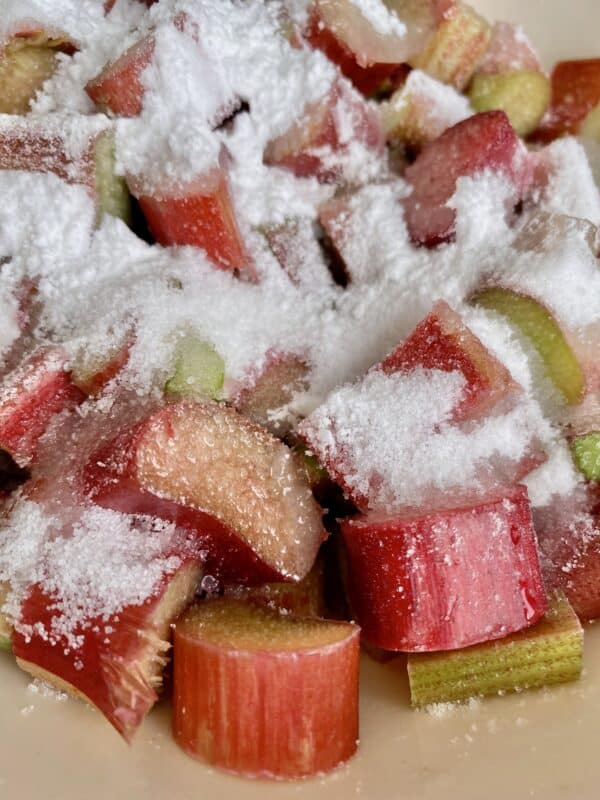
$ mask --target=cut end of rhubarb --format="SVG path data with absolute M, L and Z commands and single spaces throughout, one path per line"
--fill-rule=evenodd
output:
M 165 385 L 165 391 L 170 394 L 203 398 L 218 399 L 221 394 L 225 378 L 225 363 L 212 344 L 192 335 L 186 335 L 179 339 L 176 346 L 174 372 Z
M 407 659 L 412 705 L 425 706 L 430 704 L 461 701 L 476 696 L 487 696 L 543 687 L 575 680 L 581 676 L 583 649 L 583 630 L 577 616 L 563 595 L 558 595 L 551 600 L 550 607 L 545 616 L 531 628 L 496 641 L 473 646 L 459 651 L 412 655 Z
M 540 71 L 512 71 L 498 74 L 479 73 L 474 77 L 469 90 L 469 97 L 474 109 L 478 112 L 497 110 L 505 111 L 514 129 L 520 136 L 525 137 L 532 133 L 537 127 L 549 105 L 551 93 L 549 79 Z
M 576 437 L 571 442 L 571 449 L 575 463 L 580 471 L 588 480 L 595 481 L 600 481 L 600 432 L 596 431 L 591 433 Z

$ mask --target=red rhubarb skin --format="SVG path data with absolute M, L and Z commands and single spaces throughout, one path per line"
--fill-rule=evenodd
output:
M 442 135 L 425 147 L 414 163 L 406 169 L 405 178 L 414 190 L 403 202 L 408 229 L 413 243 L 431 247 L 455 239 L 456 211 L 446 205 L 455 192 L 457 181 L 460 177 L 477 175 L 487 169 L 505 177 L 514 189 L 510 198 L 511 207 L 516 205 L 523 196 L 533 180 L 533 162 L 503 111 L 491 111 L 475 115 L 446 130 Z
M 52 366 L 46 367 L 48 360 L 53 354 L 52 349 L 42 348 L 33 354 L 19 370 L 19 376 L 12 382 L 10 374 L 0 390 L 0 449 L 7 451 L 18 465 L 24 467 L 30 464 L 36 455 L 38 441 L 48 428 L 53 417 L 63 411 L 73 408 L 85 399 L 85 395 L 72 383 L 70 373 L 63 368 L 64 361 L 57 362 L 52 357 Z
M 581 59 L 583 60 L 563 61 L 555 65 L 551 77 L 552 94 L 550 108 L 533 136 L 538 141 L 549 142 L 561 136 L 571 134 L 575 135 L 588 114 L 600 103 L 600 59 Z
M 128 117 L 133 117 L 138 115 L 142 112 L 145 90 L 142 80 L 142 74 L 151 61 L 154 53 L 155 43 L 153 36 L 147 36 L 128 50 L 115 62 L 109 65 L 95 78 L 90 81 L 85 87 L 88 95 L 96 105 L 105 110 L 110 110 L 113 114 Z
M 308 777 L 331 770 L 351 757 L 356 752 L 358 736 L 359 630 L 349 627 L 349 636 L 340 642 L 316 649 L 273 652 L 265 651 L 243 651 L 216 645 L 185 635 L 177 625 L 174 638 L 173 735 L 180 747 L 190 755 L 226 770 L 249 777 L 288 779 Z
M 130 741 L 146 715 L 158 699 L 157 693 L 140 672 L 137 662 L 144 654 L 145 641 L 142 634 L 154 629 L 152 618 L 173 577 L 165 577 L 157 588 L 155 595 L 141 605 L 127 607 L 117 614 L 105 619 L 99 617 L 86 620 L 85 626 L 77 627 L 73 633 L 83 635 L 83 645 L 75 649 L 62 637 L 50 641 L 34 630 L 30 636 L 24 634 L 25 626 L 44 626 L 45 631 L 51 631 L 54 598 L 50 596 L 38 585 L 32 587 L 22 607 L 19 623 L 13 634 L 12 649 L 16 658 L 34 665 L 65 681 L 88 699 L 106 718 L 125 740 Z M 185 565 L 194 559 L 188 558 Z
M 517 487 L 502 499 L 475 507 L 408 518 L 394 518 L 370 521 L 366 516 L 343 521 L 341 527 L 348 563 L 348 588 L 351 607 L 368 642 L 383 649 L 414 652 L 458 649 L 481 642 L 496 639 L 530 626 L 542 616 L 548 605 L 540 571 L 535 534 L 525 487 Z
M 250 546 L 236 532 L 212 515 L 201 510 L 152 493 L 142 486 L 137 478 L 136 461 L 137 449 L 153 422 L 146 420 L 130 430 L 125 432 L 103 446 L 91 456 L 84 472 L 84 492 L 98 505 L 125 513 L 145 514 L 166 520 L 192 532 L 198 539 L 205 553 L 204 571 L 221 581 L 245 585 L 253 585 L 285 580 L 284 576 L 258 556 Z

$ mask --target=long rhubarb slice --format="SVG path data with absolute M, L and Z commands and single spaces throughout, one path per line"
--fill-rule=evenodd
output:
M 347 623 L 297 618 L 234 600 L 216 600 L 196 605 L 185 614 L 175 627 L 174 660 L 173 730 L 176 742 L 189 754 L 221 768 L 250 777 L 299 779 L 328 771 L 351 758 L 356 749 L 358 732 L 358 685 L 359 629 Z
M 367 642 L 383 649 L 414 652 L 456 649 L 505 636 L 534 624 L 546 610 L 546 599 L 539 566 L 536 542 L 526 488 L 517 486 L 500 498 L 474 507 L 420 515 L 355 517 L 342 522 L 341 529 L 347 553 L 349 600 Z
M 563 595 L 553 598 L 545 616 L 531 628 L 496 641 L 484 643 L 457 651 L 427 654 L 413 654 L 408 657 L 408 670 L 412 705 L 425 706 L 430 704 L 461 701 L 475 696 L 486 696 L 537 688 L 576 680 L 581 676 L 583 651 L 583 629 L 575 613 Z
M 87 490 L 96 503 L 113 509 L 162 517 L 194 530 L 206 545 L 207 553 L 206 571 L 233 582 L 260 583 L 284 578 L 299 580 L 309 572 L 324 536 L 320 509 L 313 498 L 303 465 L 285 445 L 232 409 L 216 403 L 180 402 L 164 407 L 146 417 L 140 424 L 126 430 L 90 457 L 85 476 Z

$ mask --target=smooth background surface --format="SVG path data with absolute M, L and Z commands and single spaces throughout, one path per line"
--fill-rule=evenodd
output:
M 170 739 L 168 707 L 160 707 L 152 713 L 142 728 L 134 745 L 129 749 L 97 714 L 74 700 L 61 703 L 27 692 L 28 678 L 16 668 L 9 655 L 0 654 L 0 797 L 10 800 L 152 800 L 334 800 L 431 800 L 524 800 L 528 798 L 594 800 L 600 796 L 600 625 L 586 632 L 585 676 L 581 683 L 547 691 L 485 701 L 442 718 L 409 710 L 406 678 L 401 660 L 382 666 L 365 658 L 362 679 L 361 751 L 351 764 L 326 779 L 296 784 L 249 783 L 211 770 L 181 754 Z M 490 17 L 521 21 L 550 65 L 555 58 L 600 55 L 600 0 L 482 0 L 474 4 Z

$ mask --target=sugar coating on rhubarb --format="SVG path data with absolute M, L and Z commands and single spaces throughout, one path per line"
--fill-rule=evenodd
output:
M 406 33 L 406 26 L 399 18 L 394 10 L 389 8 L 380 0 L 350 0 L 351 4 L 358 8 L 361 13 L 378 33 L 383 34 L 394 34 L 401 37 Z

